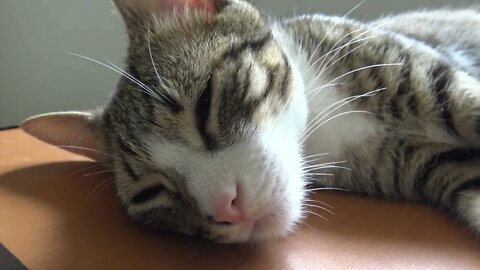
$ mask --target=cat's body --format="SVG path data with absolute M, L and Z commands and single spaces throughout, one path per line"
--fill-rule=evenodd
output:
M 470 162 L 477 160 L 479 152 L 478 117 L 480 106 L 480 30 L 480 12 L 473 10 L 452 11 L 441 10 L 407 14 L 388 18 L 364 25 L 343 19 L 319 16 L 309 16 L 291 19 L 281 24 L 288 37 L 293 37 L 304 52 L 304 59 L 320 60 L 328 70 L 315 80 L 319 70 L 308 65 L 302 68 L 312 73 L 304 72 L 306 84 L 311 84 L 312 97 L 309 103 L 310 118 L 317 117 L 319 123 L 325 123 L 306 140 L 306 154 L 330 153 L 322 160 L 329 162 L 345 160 L 349 170 L 342 168 L 333 170 L 334 176 L 319 176 L 322 185 L 393 198 L 427 202 L 454 211 L 461 181 L 453 178 L 460 177 L 478 188 L 478 165 Z M 474 201 L 472 207 L 480 208 L 480 201 Z M 376 65 L 401 63 L 401 65 L 381 66 Z M 298 66 L 304 66 L 306 61 L 300 60 Z M 331 121 L 325 121 L 340 114 L 338 118 Z M 341 84 L 322 87 L 336 82 Z M 349 75 L 342 76 L 349 71 L 355 71 Z M 344 98 L 348 104 L 342 106 Z M 356 71 L 367 66 L 366 70 Z
M 250 5 L 241 1 L 115 0 L 127 24 L 130 44 L 126 70 L 111 101 L 99 112 L 82 114 L 53 114 L 30 119 L 23 125 L 26 130 L 43 140 L 58 145 L 73 145 L 108 152 L 103 156 L 82 148 L 69 148 L 103 162 L 115 170 L 118 195 L 131 217 L 152 227 L 190 234 L 197 233 L 220 242 L 256 241 L 284 235 L 293 230 L 304 214 L 306 185 L 310 183 L 391 198 L 425 202 L 452 212 L 476 231 L 480 231 L 480 114 L 480 13 L 475 9 L 459 11 L 444 10 L 404 14 L 366 24 L 342 18 L 314 15 L 269 22 Z M 193 11 L 182 11 L 184 4 Z M 76 130 L 76 138 L 72 139 L 72 128 Z

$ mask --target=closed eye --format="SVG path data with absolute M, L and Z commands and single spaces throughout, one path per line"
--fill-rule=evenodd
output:
M 195 112 L 196 112 L 197 128 L 206 148 L 209 150 L 213 150 L 215 148 L 215 144 L 213 140 L 211 135 L 208 133 L 207 128 L 208 120 L 210 112 L 211 103 L 212 95 L 212 77 L 211 75 L 206 84 L 205 88 L 202 92 L 198 100 Z
M 161 193 L 166 191 L 166 189 L 164 185 L 160 184 L 157 184 L 152 186 L 143 189 L 134 195 L 132 199 L 131 198 L 131 203 L 136 204 L 141 204 L 151 200 L 156 197 Z

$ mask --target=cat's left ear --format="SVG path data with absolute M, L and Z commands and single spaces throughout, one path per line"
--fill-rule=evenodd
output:
M 114 3 L 122 10 L 129 10 L 130 12 L 143 13 L 173 12 L 173 10 L 180 11 L 187 9 L 193 9 L 202 10 L 208 13 L 213 13 L 217 12 L 221 5 L 223 1 L 219 0 L 114 0 Z
M 21 124 L 21 128 L 27 133 L 43 141 L 74 153 L 82 155 L 97 161 L 105 160 L 106 157 L 102 155 L 104 148 L 99 135 L 100 133 L 98 126 L 95 122 L 91 113 L 81 112 L 61 112 L 59 113 L 51 113 L 35 116 L 27 119 Z
M 112 0 L 121 14 L 126 26 L 127 32 L 131 39 L 135 39 L 136 36 L 146 31 L 150 24 L 149 19 L 152 18 L 151 14 L 182 14 L 186 9 L 203 12 L 207 16 L 208 16 L 218 13 L 227 2 L 227 0 Z

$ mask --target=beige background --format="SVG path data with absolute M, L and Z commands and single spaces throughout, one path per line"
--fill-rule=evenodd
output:
M 118 15 L 113 12 L 113 5 L 107 0 L 0 0 L 0 126 L 15 125 L 29 115 L 51 111 L 76 109 L 82 110 L 101 105 L 115 86 L 117 75 L 113 72 L 65 53 L 69 51 L 81 54 L 101 60 L 108 60 L 121 65 L 126 43 L 122 30 L 122 24 Z M 360 1 L 350 0 L 256 0 L 257 6 L 270 15 L 283 16 L 308 12 L 318 12 L 343 15 Z M 479 0 L 367 0 L 352 16 L 363 19 L 374 18 L 385 14 L 423 7 L 440 7 L 449 3 L 459 6 L 479 2 Z

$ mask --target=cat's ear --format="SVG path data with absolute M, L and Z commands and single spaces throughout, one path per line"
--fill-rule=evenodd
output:
M 143 13 L 150 13 L 167 12 L 175 10 L 180 11 L 184 9 L 193 9 L 202 10 L 208 13 L 214 13 L 218 10 L 220 1 L 216 0 L 114 0 L 115 4 L 119 7 L 122 12 L 126 10 Z
M 62 112 L 58 113 L 51 113 L 35 116 L 27 119 L 21 124 L 21 128 L 27 133 L 43 141 L 74 153 L 82 155 L 97 161 L 101 161 L 105 159 L 101 154 L 104 150 L 98 134 L 98 129 L 93 119 L 92 114 L 83 112 Z
M 196 11 L 202 12 L 208 17 L 217 13 L 227 4 L 228 0 L 113 0 L 125 23 L 129 37 L 133 40 L 137 39 L 137 35 L 143 35 L 149 28 L 151 24 L 152 14 L 174 14 L 178 15 L 183 14 L 185 10 Z

